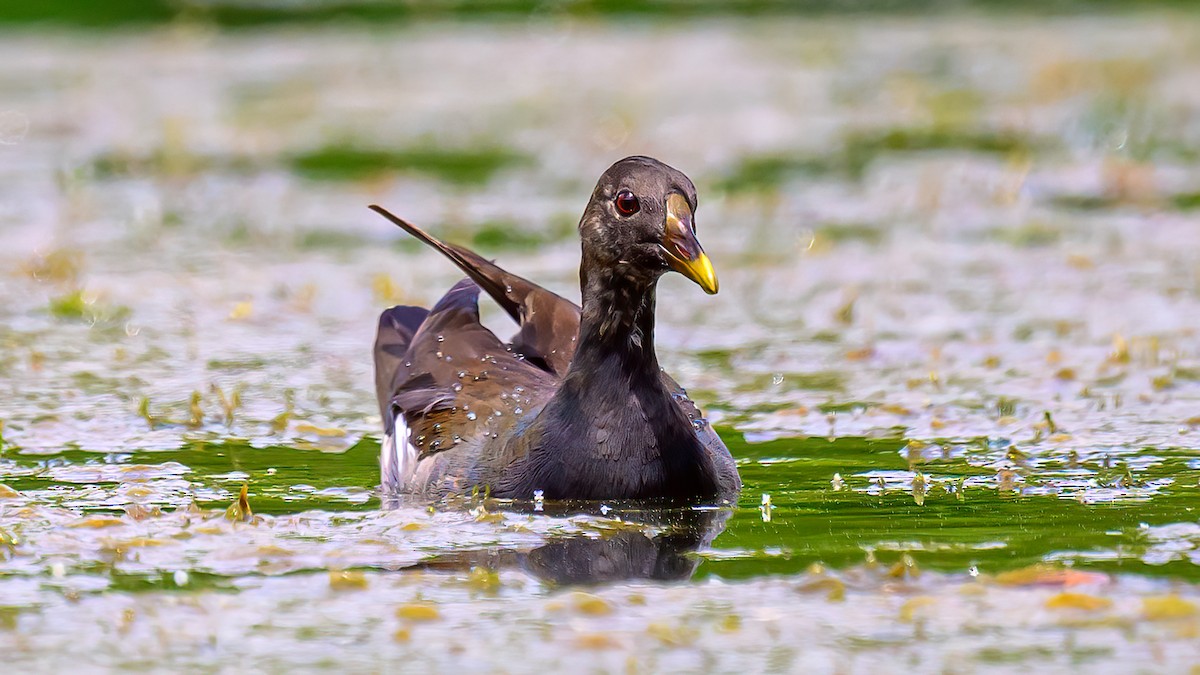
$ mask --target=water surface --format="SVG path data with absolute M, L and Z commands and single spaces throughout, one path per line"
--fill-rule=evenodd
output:
M 1200 23 L 1188 14 L 1084 18 L 691 22 L 637 26 L 563 17 L 497 26 L 304 27 L 237 33 L 186 20 L 149 32 L 7 34 L 0 42 L 0 433 L 0 645 L 13 667 L 125 669 L 375 669 L 398 662 L 413 670 L 589 668 L 606 671 L 1002 671 L 1026 668 L 1180 671 L 1197 663 L 1200 458 L 1200 229 L 1197 218 Z M 699 232 L 722 277 L 722 294 L 709 298 L 680 278 L 663 281 L 657 334 L 662 361 L 713 419 L 737 459 L 747 487 L 735 509 L 663 512 L 604 505 L 541 511 L 467 497 L 452 505 L 385 504 L 376 493 L 379 422 L 371 389 L 370 348 L 379 308 L 399 302 L 430 304 L 456 280 L 456 270 L 364 209 L 373 201 L 575 298 L 576 221 L 596 176 L 613 160 L 631 153 L 653 154 L 691 174 L 700 189 Z M 493 308 L 488 323 L 509 330 Z

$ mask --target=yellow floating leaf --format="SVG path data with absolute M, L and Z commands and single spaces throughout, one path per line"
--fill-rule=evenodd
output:
M 890 568 L 887 573 L 889 577 L 901 579 L 905 578 L 914 579 L 920 577 L 920 570 L 917 566 L 915 561 L 908 553 L 901 555 L 901 559 Z
M 401 619 L 414 622 L 432 621 L 440 619 L 440 613 L 437 608 L 430 604 L 426 603 L 408 603 L 397 608 L 396 612 L 396 616 Z
M 1060 585 L 1069 586 L 1085 584 L 1101 583 L 1108 580 L 1107 575 L 1095 572 L 1090 572 L 1054 567 L 1042 564 L 1036 564 L 1031 566 L 998 574 L 995 578 L 995 582 L 1004 585 Z
M 72 523 L 68 526 L 75 528 L 90 528 L 95 529 L 119 526 L 123 524 L 122 520 L 116 518 L 100 516 L 92 516 Z
M 467 585 L 473 590 L 486 593 L 494 593 L 501 587 L 501 583 L 499 575 L 496 571 L 483 567 L 475 567 L 468 574 L 466 580 Z
M 1080 593 L 1062 592 L 1047 599 L 1045 606 L 1050 609 L 1074 609 L 1088 611 L 1098 611 L 1110 608 L 1113 604 L 1111 600 L 1107 598 Z
M 854 361 L 862 361 L 870 358 L 875 355 L 875 350 L 871 347 L 865 347 L 863 348 L 850 350 L 846 352 L 845 357 L 847 360 Z
M 1176 595 L 1168 595 L 1164 596 L 1154 596 L 1144 598 L 1142 612 L 1145 619 L 1152 621 L 1161 621 L 1176 620 L 1194 616 L 1198 613 L 1197 605 Z
M 144 548 L 161 546 L 167 543 L 166 541 L 160 539 L 145 537 L 135 537 L 130 539 L 122 541 L 121 544 L 123 547 L 134 548 Z
M 1126 339 L 1120 334 L 1115 334 L 1113 338 L 1113 346 L 1112 351 L 1109 355 L 1108 360 L 1113 363 L 1128 363 L 1130 359 L 1129 345 Z
M 716 630 L 720 632 L 727 633 L 735 632 L 740 630 L 742 622 L 740 616 L 733 614 L 726 615 L 717 623 Z
M 229 319 L 234 320 L 240 320 L 245 319 L 252 315 L 253 311 L 253 303 L 250 301 L 242 301 L 235 304 L 229 315 Z
M 915 502 L 919 506 L 923 506 L 925 502 L 926 490 L 928 484 L 928 480 L 921 472 L 917 472 L 912 479 L 912 485 L 911 492 Z
M 347 435 L 347 431 L 339 428 L 331 427 L 319 427 L 310 423 L 302 422 L 295 425 L 295 431 L 301 433 L 311 433 L 319 436 L 328 437 L 343 437 Z
M 20 492 L 4 484 L 0 484 L 0 499 L 6 499 L 17 498 L 21 496 Z
M 249 522 L 252 518 L 253 514 L 248 501 L 248 484 L 243 483 L 238 498 L 226 511 L 225 518 L 231 521 L 238 522 Z
M 135 503 L 126 505 L 124 509 L 127 516 L 136 521 L 141 521 L 149 518 L 162 516 L 162 512 L 159 506 L 150 506 Z
M 186 423 L 191 428 L 198 428 L 204 424 L 204 413 L 201 405 L 202 399 L 200 392 L 194 391 L 191 396 L 189 406 L 189 418 Z
M 575 641 L 576 646 L 585 649 L 609 649 L 618 648 L 622 645 L 613 636 L 602 633 L 586 633 L 578 636 Z
M 655 622 L 648 625 L 645 632 L 663 644 L 670 647 L 681 647 L 689 645 L 694 642 L 698 635 L 697 630 L 684 626 L 673 627 L 663 622 Z
M 375 297 L 379 302 L 386 304 L 397 304 L 403 302 L 405 296 L 402 290 L 399 286 L 389 275 L 382 273 L 377 273 L 372 279 L 372 290 Z
M 826 599 L 830 601 L 842 601 L 845 597 L 845 585 L 841 580 L 834 577 L 824 577 L 801 583 L 797 588 L 798 591 L 808 593 L 826 593 Z
M 143 497 L 151 495 L 154 493 L 152 489 L 141 485 L 135 485 L 125 490 L 125 495 L 131 497 Z
M 368 588 L 368 581 L 363 572 L 354 570 L 330 570 L 329 575 L 329 583 L 331 588 L 338 591 L 355 590 L 360 590 Z
M 906 623 L 912 623 L 921 609 L 935 604 L 934 598 L 926 596 L 918 596 L 905 601 L 901 606 L 899 612 L 899 620 Z
M 411 638 L 411 631 L 407 628 L 398 628 L 393 634 L 393 640 L 397 642 L 408 642 Z
M 581 592 L 572 593 L 571 602 L 575 609 L 583 614 L 594 615 L 606 615 L 612 613 L 613 609 L 611 604 L 606 600 L 598 596 Z
M 1081 254 L 1070 254 L 1067 258 L 1067 264 L 1077 269 L 1085 270 L 1094 268 L 1096 263 L 1090 258 Z
M 504 523 L 505 519 L 504 515 L 501 513 L 490 512 L 485 509 L 481 509 L 475 516 L 475 522 L 498 524 Z
M 290 556 L 295 555 L 295 552 L 286 548 L 271 544 L 260 545 L 256 550 L 256 554 L 263 556 Z

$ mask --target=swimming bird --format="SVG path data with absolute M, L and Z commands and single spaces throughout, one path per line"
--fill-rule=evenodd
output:
M 374 353 L 377 395 L 385 433 L 380 459 L 382 490 L 435 498 L 481 490 L 495 497 L 525 500 L 664 500 L 674 502 L 717 502 L 735 499 L 741 483 L 730 452 L 686 392 L 660 368 L 654 341 L 656 287 L 661 276 L 674 269 L 712 295 L 719 291 L 715 270 L 696 237 L 694 215 L 697 205 L 696 187 L 683 173 L 654 159 L 635 155 L 616 162 L 602 174 L 579 221 L 581 306 L 505 270 L 462 246 L 445 243 L 374 204 L 371 208 L 450 259 L 467 275 L 431 308 L 398 305 L 381 313 Z M 478 297 L 482 289 L 518 323 L 518 331 L 507 344 L 480 323 Z

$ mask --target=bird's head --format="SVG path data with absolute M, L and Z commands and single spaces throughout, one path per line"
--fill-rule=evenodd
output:
M 694 214 L 697 204 L 696 190 L 690 179 L 680 171 L 649 157 L 634 156 L 617 161 L 600 177 L 580 224 L 585 265 L 600 265 L 637 280 L 651 283 L 668 270 L 675 270 L 698 284 L 709 294 L 715 294 L 719 288 L 715 270 L 696 237 Z

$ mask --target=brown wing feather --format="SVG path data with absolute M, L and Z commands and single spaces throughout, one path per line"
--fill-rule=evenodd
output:
M 409 377 L 397 387 L 391 402 L 403 415 L 410 434 L 409 440 L 417 449 L 420 458 L 451 449 L 462 443 L 481 443 L 513 424 L 515 408 L 529 410 L 549 397 L 558 386 L 555 378 L 511 352 L 490 330 L 480 324 L 477 301 L 479 288 L 471 279 L 464 279 L 451 289 L 431 311 L 412 339 L 407 356 Z
M 508 272 L 466 248 L 441 241 L 377 205 L 370 205 L 372 209 L 423 242 L 437 249 L 453 262 L 500 305 L 521 326 L 512 341 L 512 349 L 534 363 L 557 375 L 564 375 L 573 355 L 580 322 L 580 309 L 576 304 L 524 278 Z

